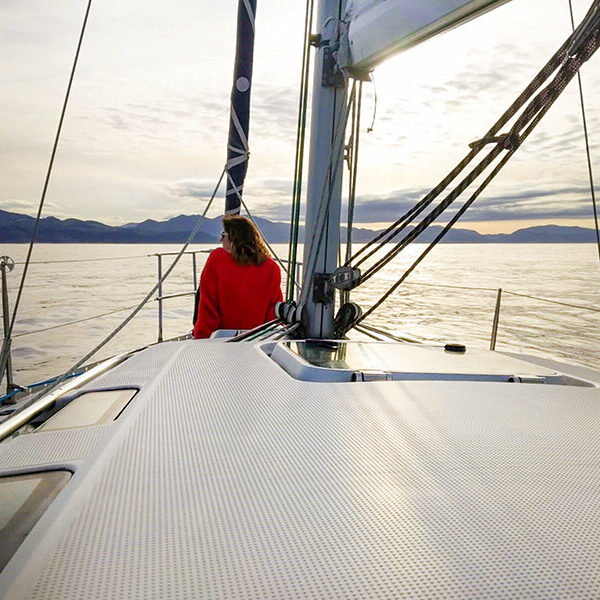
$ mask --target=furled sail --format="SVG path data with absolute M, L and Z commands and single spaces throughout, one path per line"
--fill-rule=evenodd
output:
M 371 71 L 378 64 L 388 57 L 478 16 L 510 0 L 507 0 L 367 0 L 349 0 L 345 20 L 348 25 L 348 64 L 344 66 L 359 72 Z
M 247 170 L 249 151 L 248 141 L 251 86 L 253 58 L 256 7 L 256 0 L 239 0 L 238 6 L 236 55 L 231 99 L 230 120 L 227 157 L 227 183 L 225 209 L 225 214 L 236 214 L 240 212 L 241 200 L 245 175 Z

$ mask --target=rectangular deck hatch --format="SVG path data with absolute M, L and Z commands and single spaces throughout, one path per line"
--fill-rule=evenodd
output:
M 59 470 L 0 477 L 0 571 L 3 569 L 45 511 L 71 477 L 73 473 L 63 470 Z
M 138 390 L 129 388 L 127 389 L 106 390 L 86 392 L 76 397 L 63 407 L 40 426 L 37 431 L 46 431 L 103 424 L 115 420 Z
M 420 344 L 375 342 L 289 341 L 277 343 L 271 356 L 280 366 L 296 379 L 320 382 L 357 382 L 391 380 L 432 380 L 487 381 L 514 383 L 569 385 L 593 387 L 591 383 L 568 376 L 555 370 L 495 352 L 477 349 L 467 349 L 463 352 L 449 352 L 442 346 L 428 346 Z

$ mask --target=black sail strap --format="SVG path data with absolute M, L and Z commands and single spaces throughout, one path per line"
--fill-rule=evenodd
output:
M 238 0 L 236 56 L 232 89 L 227 157 L 227 184 L 225 202 L 225 214 L 238 214 L 240 210 L 243 186 L 248 164 L 249 148 L 248 142 L 250 101 L 255 27 L 256 0 Z

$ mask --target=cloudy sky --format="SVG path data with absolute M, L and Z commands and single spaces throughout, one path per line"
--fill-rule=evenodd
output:
M 231 0 L 101 0 L 94 0 L 43 215 L 83 218 L 115 224 L 201 212 L 225 162 L 237 1 Z M 434 186 L 466 153 L 468 143 L 482 136 L 570 33 L 569 0 L 514 0 L 466 25 L 388 61 L 375 72 L 377 104 L 372 84 L 365 86 L 356 215 L 359 226 L 374 227 L 397 218 L 404 209 Z M 0 121 L 0 208 L 34 215 L 39 199 L 86 3 L 82 0 L 1 0 L 0 5 Z M 507 166 L 462 220 L 462 226 L 485 231 L 510 231 L 523 226 L 551 223 L 592 226 L 593 221 L 577 87 L 575 81 Z M 304 1 L 258 0 L 257 29 L 250 140 L 251 162 L 244 196 L 254 214 L 276 220 L 288 220 L 295 139 Z M 596 178 L 600 172 L 600 54 L 581 69 Z M 591 0 L 572 0 L 577 21 L 585 14 Z M 365 132 L 375 113 L 373 132 Z M 212 214 L 222 209 L 221 199 Z

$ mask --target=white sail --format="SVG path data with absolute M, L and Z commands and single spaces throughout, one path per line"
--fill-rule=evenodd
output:
M 369 71 L 386 58 L 476 17 L 510 0 L 430 0 L 426 1 L 404 0 L 351 0 L 348 4 L 345 20 L 348 24 L 349 61 L 347 66 L 356 71 Z

